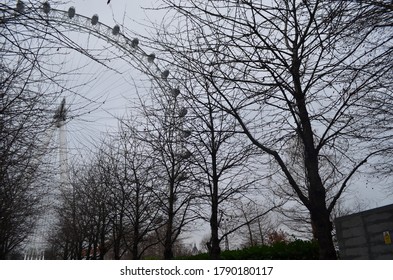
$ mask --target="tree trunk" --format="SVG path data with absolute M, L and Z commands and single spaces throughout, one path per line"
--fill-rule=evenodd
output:
M 134 225 L 133 238 L 132 246 L 131 250 L 132 252 L 132 256 L 133 260 L 138 260 L 139 258 L 139 251 L 138 247 L 140 240 L 140 226 L 138 218 L 137 218 Z M 137 214 L 139 214 L 139 209 L 137 210 Z M 137 203 L 137 207 L 139 208 L 139 205 Z
M 258 219 L 258 227 L 261 240 L 261 245 L 264 245 L 265 244 L 264 239 L 262 228 L 261 222 L 259 217 Z M 258 245 L 257 243 L 256 245 Z
M 218 221 L 218 184 L 217 182 L 213 182 L 212 204 L 212 209 L 210 221 L 211 233 L 210 247 L 209 250 L 210 258 L 214 260 L 220 259 L 220 255 L 221 251 L 220 246 L 220 241 L 218 235 L 219 222 Z
M 210 253 L 210 259 L 215 260 L 221 259 L 220 258 L 221 249 L 220 246 L 220 241 L 218 237 L 218 223 L 216 218 L 215 220 L 213 216 L 210 222 L 211 228 L 211 233 L 210 250 L 209 255 Z
M 170 240 L 168 238 L 166 241 L 165 239 L 164 250 L 164 258 L 165 260 L 169 260 L 173 259 L 174 255 L 173 256 L 172 244 Z
M 107 251 L 106 245 L 105 243 L 106 239 L 105 224 L 106 223 L 105 218 L 102 223 L 101 234 L 100 234 L 99 257 L 100 260 L 103 260 Z
M 119 236 L 117 234 L 116 236 L 115 230 L 112 231 L 114 232 L 113 247 L 114 259 L 116 260 L 120 260 L 120 248 L 121 240 Z
M 132 259 L 136 260 L 140 259 L 139 250 L 139 244 L 141 241 L 141 223 L 140 219 L 141 215 L 141 211 L 142 211 L 140 203 L 140 194 L 141 196 L 140 190 L 141 192 L 140 185 L 137 179 L 135 181 L 136 185 L 135 192 L 135 200 L 134 204 L 135 210 L 134 216 L 135 214 L 135 220 L 133 226 L 132 248 L 131 247 Z
M 164 258 L 165 260 L 169 260 L 173 259 L 174 256 L 173 251 L 173 245 L 172 234 L 174 218 L 174 202 L 175 198 L 174 193 L 174 182 L 171 182 L 170 184 L 168 204 L 168 218 L 165 235 L 164 248 Z M 173 178 L 175 177 L 174 175 Z
M 300 125 L 298 128 L 298 132 L 303 144 L 304 154 L 304 163 L 308 187 L 309 201 L 302 201 L 309 209 L 312 223 L 315 228 L 315 238 L 317 239 L 319 246 L 320 259 L 337 259 L 332 239 L 332 225 L 329 212 L 326 206 L 326 191 L 319 173 L 319 151 L 315 148 L 314 137 L 314 133 L 312 128 L 311 119 L 308 112 L 304 93 L 301 86 L 300 61 L 297 52 L 299 50 L 295 50 L 293 54 L 292 68 L 291 70 L 294 83 L 294 96 L 296 100 L 298 111 L 298 115 L 300 119 Z
M 168 223 L 167 224 L 165 237 L 164 246 L 164 258 L 165 260 L 169 260 L 173 259 L 174 255 L 173 254 L 172 244 L 173 246 L 172 237 L 172 232 L 173 216 L 171 215 L 169 215 Z
M 138 240 L 137 242 L 135 238 L 134 241 L 132 245 L 132 259 L 134 260 L 138 260 L 139 258 L 138 242 Z
M 326 191 L 325 189 L 318 171 L 318 158 L 314 150 L 306 150 L 306 167 L 308 176 L 309 187 L 308 191 L 309 195 L 309 202 L 308 207 L 310 214 L 313 227 L 313 234 L 319 245 L 319 255 L 320 259 L 337 259 L 332 237 L 332 232 L 333 228 L 330 219 L 330 213 L 327 208 L 326 203 Z
M 330 219 L 330 213 L 327 208 L 326 203 L 326 191 L 324 187 L 318 171 L 318 159 L 314 151 L 306 151 L 306 165 L 308 181 L 310 185 L 308 190 L 309 196 L 309 201 L 308 208 L 310 213 L 314 237 L 317 241 L 319 246 L 319 255 L 320 259 L 337 259 L 337 258 L 332 238 L 332 232 L 333 228 Z
M 336 251 L 333 243 L 332 234 L 332 223 L 330 220 L 330 216 L 326 208 L 327 207 L 315 207 L 315 209 L 310 210 L 314 237 L 317 241 L 319 246 L 319 258 L 323 260 L 332 260 L 337 259 Z

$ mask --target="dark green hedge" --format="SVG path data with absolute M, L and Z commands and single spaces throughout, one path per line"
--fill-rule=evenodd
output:
M 315 242 L 309 241 L 300 240 L 296 240 L 288 243 L 282 242 L 278 242 L 273 244 L 269 246 L 267 245 L 251 247 L 239 250 L 235 250 L 225 251 L 221 253 L 221 259 L 224 260 L 313 260 L 319 258 L 318 251 L 318 246 Z M 180 258 L 182 259 L 197 260 L 204 260 L 209 259 L 209 255 L 206 253 L 193 256 Z

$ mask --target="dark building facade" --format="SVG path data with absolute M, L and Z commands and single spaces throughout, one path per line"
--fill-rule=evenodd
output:
M 347 259 L 354 260 L 358 259 L 367 260 L 373 260 L 393 259 L 393 246 L 392 242 L 393 236 L 393 204 L 369 210 L 349 215 L 340 217 L 335 220 L 336 231 L 339 249 L 339 255 L 341 259 Z

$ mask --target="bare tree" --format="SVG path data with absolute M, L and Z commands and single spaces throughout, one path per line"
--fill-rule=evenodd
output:
M 57 221 L 51 230 L 48 240 L 49 245 L 47 249 L 49 253 L 48 258 L 69 260 L 67 259 L 82 259 L 87 251 L 85 246 L 88 239 L 88 227 L 92 218 L 87 215 L 84 211 L 90 207 L 89 202 L 83 194 L 84 185 L 81 184 L 79 180 L 83 178 L 81 173 L 79 178 L 73 177 L 75 178 L 71 181 L 72 189 L 65 190 L 62 195 L 61 203 L 56 209 L 58 214 Z
M 44 157 L 48 151 L 48 131 L 53 125 L 54 101 L 59 98 L 60 91 L 51 85 L 58 83 L 57 74 L 47 71 L 47 65 L 46 56 L 48 55 L 47 36 L 40 28 L 39 22 L 32 28 L 34 23 L 25 22 L 20 18 L 25 8 L 20 2 L 15 6 L 15 1 L 8 1 L 0 4 L 0 36 L 2 43 L 0 49 L 0 225 L 0 259 L 8 258 L 10 254 L 21 246 L 34 228 L 38 217 L 43 206 L 43 197 L 47 192 L 50 185 L 48 173 L 49 166 L 44 164 Z
M 188 119 L 185 125 L 185 132 L 188 136 L 187 141 L 193 148 L 192 162 L 194 167 L 193 172 L 194 179 L 200 187 L 201 209 L 199 215 L 210 223 L 211 238 L 208 243 L 210 258 L 219 259 L 221 250 L 220 243 L 236 230 L 240 228 L 238 219 L 231 219 L 232 223 L 225 222 L 232 214 L 231 206 L 233 201 L 239 202 L 245 197 L 251 193 L 261 178 L 256 176 L 256 166 L 252 159 L 255 154 L 254 147 L 245 141 L 235 120 L 225 112 L 220 109 L 220 96 L 215 94 L 214 86 L 207 80 L 194 81 L 187 76 L 191 73 L 175 73 L 181 81 L 191 81 L 190 85 L 183 82 L 183 98 L 187 100 L 187 106 L 190 112 Z M 199 83 L 194 86 L 194 82 Z M 209 213 L 204 209 L 209 209 Z M 195 87 L 199 89 L 194 91 Z
M 350 178 L 386 149 L 380 146 L 383 136 L 391 132 L 380 126 L 376 126 L 374 121 L 377 116 L 383 120 L 386 114 L 381 107 L 375 106 L 375 101 L 391 95 L 392 40 L 391 11 L 382 12 L 373 6 L 349 2 L 315 1 L 309 2 L 282 0 L 268 4 L 252 1 L 178 1 L 164 0 L 168 8 L 173 8 L 175 12 L 169 14 L 165 30 L 160 30 L 158 40 L 166 51 L 172 55 L 171 62 L 179 68 L 190 72 L 196 80 L 208 80 L 214 87 L 215 94 L 210 96 L 220 104 L 222 110 L 234 117 L 249 140 L 279 166 L 281 175 L 297 197 L 308 210 L 322 259 L 335 259 L 336 255 L 332 239 L 332 224 L 330 215 L 338 200 L 350 184 Z M 289 140 L 296 138 L 301 144 L 301 157 L 303 172 L 297 172 L 291 168 L 287 152 Z M 177 24 L 170 25 L 175 19 Z
M 151 246 L 156 246 L 159 242 L 156 237 L 156 231 L 162 228 L 162 219 L 156 192 L 154 190 L 156 182 L 153 157 L 149 156 L 148 151 L 144 143 L 136 138 L 133 130 L 123 123 L 118 131 L 106 140 L 93 156 L 91 161 L 76 170 L 71 190 L 66 194 L 64 203 L 60 209 L 60 217 L 58 231 L 54 233 L 53 242 L 61 245 L 64 257 L 74 259 L 103 259 L 108 254 L 109 258 L 119 259 L 124 258 L 141 259 Z
M 39 215 L 38 207 L 44 208 L 42 195 L 49 187 L 56 188 L 54 180 L 49 181 L 47 177 L 54 172 L 54 167 L 44 166 L 44 156 L 50 154 L 48 146 L 51 133 L 56 127 L 56 122 L 53 118 L 55 111 L 54 107 L 66 93 L 76 94 L 75 89 L 83 85 L 77 85 L 67 86 L 67 80 L 70 76 L 75 75 L 74 70 L 64 67 L 65 63 L 60 57 L 72 54 L 79 53 L 102 65 L 109 61 L 108 57 L 104 58 L 99 57 L 97 50 L 86 50 L 81 42 L 75 42 L 67 36 L 78 28 L 71 26 L 69 21 L 56 19 L 56 14 L 50 5 L 60 4 L 60 1 L 41 2 L 33 1 L 11 1 L 7 0 L 0 3 L 0 37 L 2 43 L 0 49 L 0 135 L 1 162 L 0 187 L 1 201 L 0 206 L 1 228 L 0 247 L 4 249 L 5 254 L 1 253 L 1 259 L 18 245 L 22 243 L 33 229 Z M 73 117 L 81 115 L 95 101 L 89 100 L 83 108 L 76 108 Z M 75 9 L 70 9 L 68 16 L 70 20 L 75 14 Z M 11 198 L 10 193 L 19 194 Z M 79 71 L 84 67 L 78 65 Z M 86 81 L 81 82 L 84 86 Z
M 162 220 L 159 202 L 154 189 L 157 183 L 155 171 L 155 160 L 150 154 L 149 148 L 144 142 L 139 139 L 135 133 L 135 129 L 128 120 L 123 120 L 118 133 L 116 144 L 112 149 L 115 149 L 115 157 L 111 159 L 115 168 L 111 171 L 115 184 L 111 189 L 116 218 L 122 215 L 125 229 L 123 236 L 126 248 L 130 251 L 133 259 L 140 259 L 149 248 L 158 244 L 157 239 L 152 238 L 157 230 L 162 226 Z
M 154 190 L 160 203 L 162 221 L 165 229 L 162 237 L 160 233 L 158 237 L 161 241 L 164 248 L 164 259 L 172 259 L 174 255 L 173 247 L 180 236 L 186 229 L 189 224 L 197 218 L 194 212 L 194 203 L 196 195 L 195 184 L 193 184 L 191 178 L 190 159 L 193 153 L 185 138 L 187 131 L 185 131 L 185 124 L 188 111 L 183 101 L 179 98 L 177 90 L 173 89 L 170 93 L 159 87 L 153 87 L 150 93 L 150 99 L 141 100 L 142 105 L 140 114 L 146 119 L 140 126 L 142 128 L 135 132 L 138 138 L 144 141 L 151 151 L 151 155 L 154 159 L 156 182 Z
M 277 222 L 273 222 L 271 216 L 261 213 L 261 206 L 254 201 L 250 201 L 237 206 L 241 216 L 246 222 L 246 226 L 240 230 L 239 234 L 242 238 L 242 245 L 246 247 L 262 245 L 268 244 L 267 243 L 268 234 L 274 230 L 278 228 Z

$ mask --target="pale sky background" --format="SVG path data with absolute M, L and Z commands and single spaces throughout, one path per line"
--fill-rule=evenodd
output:
M 111 0 L 110 4 L 107 4 L 107 0 L 73 0 L 64 5 L 67 9 L 71 6 L 75 7 L 78 14 L 90 17 L 95 14 L 99 15 L 100 21 L 110 26 L 114 25 L 115 23 L 124 24 L 126 27 L 139 32 L 143 31 L 142 25 L 153 21 L 160 22 L 162 13 L 152 11 L 151 8 L 156 8 L 162 3 L 158 0 L 145 0 L 141 1 L 131 0 Z
M 69 69 L 81 69 L 78 73 L 68 79 L 66 87 L 76 88 L 79 96 L 67 94 L 67 103 L 70 108 L 69 116 L 76 118 L 68 120 L 67 129 L 68 133 L 67 137 L 70 145 L 70 154 L 76 145 L 80 149 L 76 152 L 89 147 L 82 147 L 86 143 L 91 142 L 91 138 L 100 137 L 99 133 L 117 129 L 116 117 L 120 117 L 131 111 L 130 107 L 135 103 L 136 91 L 143 95 L 144 88 L 148 88 L 150 84 L 147 76 L 125 62 L 118 59 L 111 61 L 110 66 L 117 69 L 120 73 L 106 69 L 80 54 L 74 52 L 60 58 Z M 55 8 L 67 11 L 70 6 L 76 8 L 76 13 L 90 18 L 97 13 L 100 22 L 112 27 L 116 24 L 121 25 L 121 33 L 124 27 L 144 36 L 147 32 L 145 26 L 149 21 L 147 14 L 143 7 L 152 7 L 157 0 L 142 1 L 114 0 L 107 6 L 107 0 L 76 0 Z M 102 49 L 102 45 L 107 43 L 84 31 L 77 32 L 71 31 L 65 34 L 83 47 L 90 49 Z M 159 22 L 161 17 L 157 17 L 157 13 L 149 13 L 155 16 Z M 129 58 L 125 58 L 126 61 L 133 61 Z M 154 17 L 150 21 L 155 21 Z
M 77 13 L 90 17 L 95 14 L 99 15 L 100 22 L 104 23 L 110 26 L 117 24 L 123 25 L 127 28 L 144 35 L 148 33 L 143 25 L 150 25 L 151 21 L 158 23 L 161 22 L 162 12 L 151 10 L 148 8 L 157 8 L 161 4 L 159 0 L 145 0 L 141 1 L 127 0 L 111 0 L 111 4 L 107 5 L 107 0 L 74 0 L 64 6 L 66 11 L 71 6 L 75 7 Z M 377 178 L 365 180 L 364 176 L 360 176 L 357 183 L 359 191 L 358 197 L 361 202 L 370 206 L 366 208 L 372 208 L 388 204 L 393 203 L 393 196 L 388 196 L 383 192 L 379 191 L 380 188 L 392 186 L 392 180 L 382 182 Z M 71 135 L 68 137 L 73 137 L 70 131 Z

